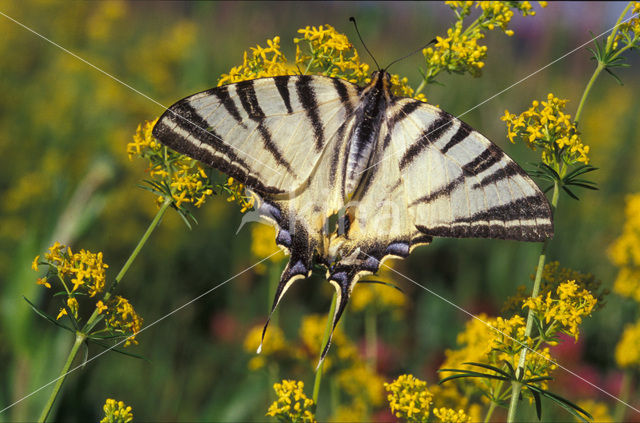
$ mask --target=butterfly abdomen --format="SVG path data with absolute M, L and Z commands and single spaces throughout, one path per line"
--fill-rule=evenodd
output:
M 353 131 L 347 143 L 348 151 L 345 166 L 344 190 L 345 198 L 349 198 L 355 191 L 359 185 L 364 173 L 370 165 L 372 154 L 375 150 L 380 133 L 380 129 L 385 116 L 389 97 L 386 79 L 384 72 L 377 72 L 374 76 L 370 85 L 363 90 L 360 97 L 360 105 L 355 111 L 356 118 Z

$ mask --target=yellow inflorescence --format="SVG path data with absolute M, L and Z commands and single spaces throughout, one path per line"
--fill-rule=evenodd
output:
M 50 266 L 61 280 L 71 282 L 68 290 L 71 294 L 79 290 L 88 294 L 92 297 L 104 290 L 105 282 L 105 270 L 109 266 L 103 262 L 103 257 L 102 252 L 94 253 L 85 250 L 81 250 L 77 253 L 73 253 L 70 247 L 68 247 L 56 241 L 53 246 L 49 247 L 49 252 L 44 254 L 45 263 Z M 50 289 L 51 283 L 48 277 L 38 279 L 37 283 Z M 40 257 L 38 255 L 32 264 L 32 269 L 37 270 Z
M 542 150 L 542 160 L 549 166 L 563 162 L 570 164 L 580 163 L 588 164 L 589 146 L 582 144 L 576 125 L 571 119 L 571 115 L 563 112 L 568 100 L 560 99 L 549 93 L 546 101 L 533 101 L 531 108 L 519 115 L 512 114 L 507 110 L 501 119 L 507 123 L 508 137 L 512 143 L 517 139 L 522 139 L 533 151 L 539 146 Z
M 318 27 L 310 26 L 297 30 L 303 38 L 293 38 L 296 45 L 296 64 L 303 74 L 316 73 L 332 77 L 339 77 L 354 83 L 366 83 L 370 81 L 369 77 L 370 69 L 369 65 L 360 61 L 359 55 L 345 35 L 338 32 L 330 25 L 322 25 Z
M 455 410 L 448 408 L 433 408 L 433 414 L 439 419 L 438 421 L 442 423 L 467 423 L 471 422 L 471 417 L 466 414 L 463 410 Z
M 99 423 L 130 423 L 133 419 L 133 414 L 131 413 L 132 407 L 130 406 L 126 406 L 123 401 L 117 401 L 113 399 L 107 399 L 103 407 L 104 412 L 105 416 Z
M 452 73 L 468 73 L 474 76 L 479 76 L 484 65 L 484 60 L 487 54 L 487 47 L 478 43 L 485 37 L 483 31 L 492 30 L 499 28 L 508 36 L 514 35 L 514 31 L 507 28 L 514 14 L 514 10 L 519 12 L 524 16 L 536 15 L 529 2 L 475 1 L 447 1 L 446 3 L 456 12 L 457 20 L 453 27 L 448 29 L 445 37 L 437 36 L 435 45 L 424 49 L 423 53 L 427 66 L 425 74 L 426 83 L 431 83 L 442 70 Z M 480 16 L 465 28 L 463 24 L 464 18 L 469 15 L 474 8 L 481 11 Z M 545 2 L 540 2 L 542 7 L 546 6 Z
M 617 364 L 622 368 L 631 368 L 640 369 L 640 320 L 634 324 L 630 324 L 625 327 L 623 334 L 615 349 L 615 359 Z
M 625 46 L 637 45 L 640 40 L 640 2 L 633 2 L 630 14 L 633 18 L 621 23 L 616 34 L 613 44 L 613 50 L 617 50 L 621 41 Z
M 127 151 L 129 158 L 138 157 L 149 159 L 149 174 L 155 184 L 168 187 L 169 193 L 158 190 L 156 185 L 156 192 L 159 196 L 157 200 L 159 205 L 163 203 L 166 197 L 170 195 L 176 207 L 180 208 L 185 204 L 190 204 L 199 207 L 204 203 L 207 197 L 214 194 L 208 176 L 199 162 L 186 156 L 174 152 L 163 146 L 153 138 L 152 131 L 158 119 L 139 124 L 132 142 L 128 144 Z
M 315 423 L 316 421 L 313 411 L 314 403 L 312 399 L 307 398 L 303 390 L 304 386 L 303 381 L 283 380 L 282 383 L 278 383 L 274 384 L 274 389 L 278 398 L 269 408 L 266 415 L 276 417 L 281 421 L 301 423 Z
M 272 39 L 268 39 L 266 48 L 257 45 L 251 48 L 251 52 L 244 51 L 242 65 L 237 66 L 232 68 L 228 74 L 222 74 L 218 82 L 218 86 L 264 77 L 272 77 L 290 74 L 295 72 L 295 68 L 288 66 L 286 58 L 280 50 L 280 37 L 277 36 Z
M 393 383 L 385 383 L 384 386 L 388 393 L 387 397 L 392 412 L 397 418 L 405 420 L 409 422 L 419 422 L 426 421 L 429 415 L 430 407 L 433 398 L 432 394 L 428 391 L 426 382 L 413 377 L 413 375 L 400 375 Z
M 614 285 L 614 292 L 625 297 L 631 298 L 640 304 L 640 194 L 634 194 L 628 196 L 626 200 L 625 213 L 625 222 L 623 228 L 622 233 L 611 245 L 608 252 L 610 258 L 620 269 Z
M 124 347 L 128 346 L 132 344 L 137 344 L 135 337 L 142 327 L 143 320 L 136 312 L 128 300 L 120 296 L 115 296 L 107 300 L 106 309 L 100 308 L 102 313 L 106 314 L 106 322 L 108 327 L 113 331 L 126 335 L 130 335 L 125 342 Z
M 566 332 L 572 335 L 577 342 L 579 334 L 579 326 L 582 322 L 583 317 L 589 316 L 596 305 L 597 301 L 589 291 L 578 286 L 575 281 L 571 280 L 559 285 L 555 293 L 548 292 L 546 298 L 541 296 L 527 299 L 522 307 L 527 307 L 537 312 L 541 320 L 548 324 L 552 322 Z

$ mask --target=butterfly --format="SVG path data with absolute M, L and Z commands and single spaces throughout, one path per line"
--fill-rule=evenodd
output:
M 279 282 L 269 317 L 263 331 L 263 339 L 270 318 L 285 293 L 295 281 L 309 277 L 315 262 L 327 268 L 327 280 L 336 288 L 337 302 L 332 325 L 334 331 L 359 278 L 376 272 L 388 257 L 406 258 L 416 246 L 430 243 L 433 237 L 477 237 L 539 242 L 553 235 L 552 213 L 548 200 L 526 173 L 498 147 L 468 125 L 439 108 L 417 100 L 391 95 L 391 76 L 384 70 L 373 72 L 369 85 L 361 87 L 341 79 L 322 76 L 296 75 L 261 78 L 213 88 L 180 100 L 164 112 L 153 129 L 153 136 L 169 147 L 217 169 L 242 182 L 256 199 L 256 211 L 277 229 L 276 242 L 290 257 Z M 329 350 L 330 340 L 322 352 L 320 362 Z

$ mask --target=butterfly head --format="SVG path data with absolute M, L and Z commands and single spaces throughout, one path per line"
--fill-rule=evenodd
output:
M 377 89 L 383 92 L 388 92 L 391 87 L 391 78 L 390 74 L 383 69 L 372 72 L 371 77 L 371 82 L 369 86 Z

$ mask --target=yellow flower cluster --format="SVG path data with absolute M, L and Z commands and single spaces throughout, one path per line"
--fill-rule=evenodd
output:
M 436 44 L 432 47 L 425 48 L 423 52 L 426 62 L 428 71 L 427 76 L 433 79 L 442 69 L 452 73 L 463 73 L 467 72 L 474 76 L 479 76 L 481 70 L 484 66 L 482 59 L 486 58 L 487 47 L 479 45 L 478 42 L 485 35 L 478 31 L 471 36 L 464 33 L 461 20 L 454 27 L 447 30 L 447 37 L 436 37 Z
M 330 25 L 322 25 L 318 27 L 308 26 L 297 31 L 303 38 L 293 38 L 296 45 L 296 64 L 303 74 L 317 73 L 333 77 L 339 77 L 354 83 L 369 83 L 369 65 L 361 62 L 357 52 L 344 34 L 338 32 Z
M 602 287 L 602 281 L 596 279 L 594 275 L 589 273 L 584 273 L 568 268 L 560 267 L 559 261 L 554 261 L 545 264 L 542 274 L 539 296 L 543 297 L 568 280 L 573 280 L 582 289 L 586 289 L 596 298 L 597 302 L 594 311 L 603 307 L 605 303 L 605 297 L 609 294 L 609 290 Z M 517 294 L 507 299 L 502 310 L 503 314 L 510 315 L 520 312 L 524 301 L 530 297 L 529 289 L 522 285 L 517 288 Z M 532 282 L 535 278 L 535 274 L 530 275 Z
M 138 315 L 133 307 L 128 300 L 120 296 L 116 296 L 106 300 L 106 304 L 100 300 L 97 306 L 100 313 L 106 315 L 105 321 L 108 329 L 112 332 L 119 333 L 128 337 L 124 344 L 125 347 L 138 343 L 135 337 L 142 327 L 143 319 Z
M 281 421 L 301 423 L 315 423 L 316 419 L 313 411 L 314 407 L 314 403 L 312 399 L 308 399 L 303 390 L 304 386 L 303 381 L 283 380 L 282 383 L 274 383 L 274 389 L 278 398 L 269 408 L 266 415 L 276 417 Z
M 127 151 L 129 158 L 138 157 L 149 159 L 149 174 L 153 180 L 147 181 L 151 188 L 158 196 L 157 203 L 162 204 L 169 195 L 173 199 L 175 207 L 179 208 L 186 203 L 199 207 L 205 202 L 206 198 L 214 193 L 208 176 L 199 162 L 186 156 L 177 153 L 163 146 L 153 138 L 152 131 L 157 119 L 139 125 L 133 138 L 133 142 L 128 144 Z
M 361 360 L 360 360 L 352 366 L 340 371 L 336 377 L 336 381 L 343 391 L 359 402 L 373 406 L 378 406 L 382 404 L 383 400 L 383 395 L 382 388 L 384 379 L 375 372 Z
M 611 244 L 608 251 L 611 261 L 620 268 L 618 275 L 614 284 L 614 292 L 625 297 L 631 298 L 640 304 L 640 194 L 634 194 L 628 196 L 626 200 L 625 213 L 625 221 L 621 235 Z
M 519 115 L 512 114 L 507 110 L 501 119 L 507 123 L 508 137 L 512 143 L 516 138 L 521 139 L 534 151 L 539 146 L 542 150 L 542 161 L 551 167 L 558 168 L 561 163 L 574 164 L 581 162 L 588 165 L 589 146 L 582 144 L 576 125 L 571 119 L 571 115 L 563 112 L 568 100 L 560 99 L 549 93 L 546 101 L 533 100 L 531 108 Z
M 484 314 L 479 314 L 477 319 L 472 319 L 468 321 L 463 332 L 458 334 L 457 341 L 460 348 L 445 351 L 445 360 L 439 368 L 444 369 L 456 369 L 477 371 L 477 368 L 463 364 L 468 362 L 485 363 L 498 367 L 502 367 L 505 361 L 510 363 L 513 367 L 517 367 L 520 353 L 523 344 L 534 347 L 534 341 L 530 338 L 524 339 L 525 327 L 525 319 L 518 315 L 505 319 L 501 317 L 491 318 Z M 548 376 L 557 366 L 552 363 L 549 348 L 537 348 L 537 354 L 529 354 L 525 368 L 525 377 Z M 496 388 L 496 382 L 477 379 L 472 379 L 472 383 L 478 388 L 484 390 L 490 398 L 491 391 Z M 440 372 L 441 379 L 450 376 L 451 372 Z M 544 388 L 547 384 L 543 382 L 539 385 Z
M 255 198 L 246 191 L 245 186 L 233 178 L 228 178 L 226 185 L 222 187 L 229 195 L 227 201 L 231 202 L 235 202 L 241 206 L 241 213 L 244 213 L 250 209 L 254 208 Z M 270 252 L 265 255 L 271 254 Z
M 280 50 L 280 37 L 277 36 L 272 39 L 268 39 L 266 48 L 257 45 L 251 48 L 251 53 L 245 51 L 243 55 L 243 64 L 232 68 L 228 74 L 222 74 L 218 82 L 218 86 L 264 77 L 271 77 L 290 74 L 295 72 L 295 68 L 288 66 L 286 58 Z
M 617 364 L 622 368 L 640 368 L 640 320 L 634 324 L 630 324 L 625 327 L 623 334 L 615 349 L 615 359 Z
M 99 423 L 130 423 L 133 419 L 133 414 L 131 413 L 132 407 L 130 406 L 126 406 L 123 401 L 117 401 L 114 399 L 107 399 L 103 407 L 104 412 L 105 416 Z
M 541 296 L 527 299 L 522 307 L 527 307 L 533 310 L 537 313 L 540 320 L 544 320 L 547 325 L 553 321 L 552 326 L 559 326 L 561 330 L 573 336 L 577 342 L 579 334 L 579 330 L 578 326 L 582 323 L 582 318 L 590 315 L 596 305 L 597 301 L 589 291 L 585 289 L 581 289 L 575 281 L 571 280 L 559 285 L 554 295 L 548 291 L 546 298 Z
M 514 32 L 507 28 L 516 10 L 524 16 L 536 15 L 529 2 L 475 1 L 445 1 L 456 13 L 457 20 L 453 27 L 448 29 L 446 37 L 436 37 L 436 44 L 423 50 L 426 63 L 425 82 L 429 83 L 433 82 L 437 75 L 443 70 L 452 73 L 468 73 L 474 76 L 479 76 L 484 65 L 484 59 L 487 53 L 487 47 L 478 44 L 484 37 L 483 31 L 499 28 L 507 35 L 511 36 Z M 463 27 L 464 18 L 470 14 L 473 7 L 481 9 L 481 15 L 467 27 Z M 540 2 L 541 6 L 545 7 L 546 3 Z
M 68 247 L 56 241 L 49 249 L 49 252 L 44 254 L 45 264 L 47 264 L 53 269 L 55 274 L 63 284 L 66 290 L 70 294 L 76 292 L 80 288 L 91 297 L 103 291 L 105 284 L 105 270 L 109 266 L 103 262 L 103 256 L 102 252 L 94 253 L 81 249 L 78 253 L 73 253 L 70 247 Z M 51 285 L 49 280 L 50 276 L 38 279 L 37 283 L 50 289 Z M 38 267 L 40 256 L 36 256 L 32 264 L 32 269 L 38 272 Z M 67 280 L 74 286 L 67 287 Z
M 408 422 L 425 422 L 429 416 L 431 402 L 432 404 L 433 395 L 428 391 L 426 382 L 416 378 L 412 374 L 398 376 L 396 380 L 391 383 L 385 383 L 384 387 L 388 393 L 387 398 L 392 412 L 397 418 L 402 419 Z
M 618 28 L 613 43 L 613 50 L 616 50 L 621 42 L 627 46 L 637 45 L 640 40 L 640 2 L 637 1 L 633 3 L 630 14 L 632 18 L 621 24 Z
M 444 423 L 471 423 L 471 417 L 466 414 L 463 409 L 457 410 L 458 411 L 448 408 L 434 408 L 433 413 L 439 420 L 439 422 Z

